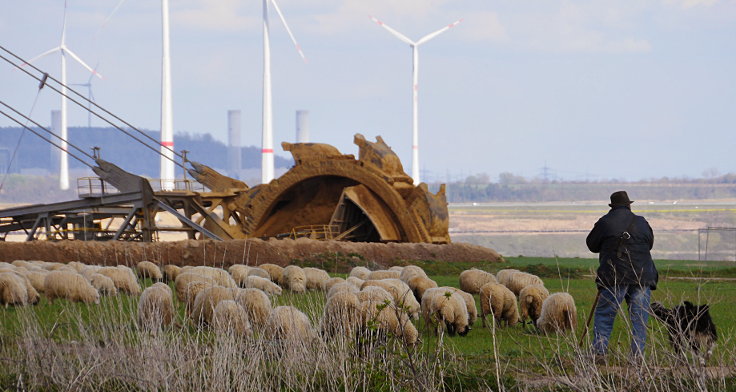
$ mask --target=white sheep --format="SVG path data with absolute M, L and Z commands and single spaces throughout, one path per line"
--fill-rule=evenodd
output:
M 228 272 L 223 269 L 205 266 L 197 266 L 195 267 L 189 267 L 185 268 L 183 272 L 194 273 L 211 278 L 219 285 L 223 287 L 230 288 L 234 288 L 238 286 Z
M 269 263 L 265 263 L 258 266 L 268 272 L 270 277 L 271 281 L 280 285 L 282 284 L 281 279 L 282 281 L 282 276 L 284 268 L 278 265 L 273 264 Z
M 189 298 L 193 299 L 194 298 L 189 291 L 190 285 L 193 282 L 201 282 L 206 284 L 206 286 L 216 286 L 217 284 L 214 279 L 194 273 L 183 272 L 177 276 L 175 280 L 175 288 L 177 295 L 178 300 L 182 302 L 189 302 Z
M 235 290 L 234 300 L 245 309 L 252 328 L 258 330 L 262 330 L 265 326 L 272 310 L 272 305 L 270 300 L 264 292 L 258 289 L 252 288 L 248 288 L 244 289 L 239 289 Z
M 371 272 L 368 268 L 360 266 L 357 266 L 353 268 L 349 274 L 349 277 L 355 277 L 362 280 L 366 280 L 368 276 Z
M 488 283 L 481 287 L 480 293 L 481 313 L 482 324 L 485 328 L 486 322 L 486 316 L 490 314 L 499 322 L 504 321 L 510 326 L 515 325 L 519 320 L 516 296 L 505 285 L 494 283 Z
M 359 290 L 354 286 L 347 282 L 341 282 L 343 283 L 338 283 L 332 286 L 328 292 L 326 296 L 327 299 L 339 293 L 346 292 L 356 294 Z
M 405 307 L 411 317 L 415 319 L 418 318 L 420 310 L 420 304 L 416 299 L 410 287 L 399 279 L 389 278 L 388 279 L 374 280 L 368 280 L 362 285 L 361 289 L 371 286 L 376 286 L 384 288 L 387 291 L 393 296 L 394 303 L 398 306 Z
M 523 272 L 516 272 L 511 274 L 504 285 L 510 289 L 514 294 L 518 296 L 521 290 L 525 287 L 533 285 L 544 285 L 544 282 L 540 278 L 535 275 L 529 273 Z
M 158 282 L 147 288 L 141 294 L 138 305 L 138 321 L 141 328 L 146 329 L 155 330 L 170 325 L 174 317 L 175 313 L 171 288 L 165 283 Z
M 329 279 L 325 283 L 324 291 L 329 293 L 330 289 L 335 285 L 339 283 L 344 283 L 346 282 L 344 278 L 338 277 L 334 277 Z
M 459 294 L 463 298 L 465 302 L 468 315 L 468 324 L 471 328 L 477 319 L 478 313 L 475 301 L 473 295 L 462 290 L 455 288 L 456 287 L 443 286 L 442 289 L 451 291 L 451 292 Z
M 105 295 L 112 296 L 117 295 L 118 291 L 112 279 L 104 275 L 97 273 L 93 273 L 88 276 L 90 277 L 85 276 L 89 281 L 95 289 L 97 289 L 100 295 Z
M 406 283 L 411 289 L 416 299 L 420 301 L 425 291 L 429 289 L 438 287 L 438 284 L 433 280 L 423 276 L 413 275 Z
M 388 269 L 391 271 L 396 271 L 400 273 L 403 271 L 404 267 L 402 266 L 393 266 Z
M 460 288 L 464 291 L 473 294 L 480 294 L 480 288 L 487 283 L 499 283 L 491 273 L 474 268 L 471 269 L 466 270 L 461 273 L 459 277 Z
M 283 272 L 282 279 L 285 287 L 293 292 L 298 293 L 302 293 L 306 291 L 307 278 L 304 270 L 300 267 L 294 265 L 290 265 L 285 268 Z
M 236 336 L 250 337 L 253 333 L 246 311 L 243 307 L 233 300 L 222 300 L 215 306 L 213 317 L 213 324 L 215 331 L 222 333 L 231 333 Z
M 458 334 L 463 337 L 469 332 L 471 328 L 468 324 L 469 317 L 464 299 L 459 293 L 455 292 L 445 291 L 445 293 L 436 294 L 428 297 L 429 302 L 429 321 L 437 326 L 437 332 L 444 326 L 447 332 L 451 336 Z
M 306 276 L 307 282 L 306 287 L 310 290 L 316 290 L 325 291 L 325 284 L 330 278 L 329 274 L 325 271 L 321 269 L 309 267 L 303 269 Z
M 522 322 L 525 322 L 528 317 L 530 319 L 532 324 L 535 325 L 537 320 L 541 314 L 542 305 L 544 301 L 549 295 L 549 291 L 542 285 L 530 285 L 522 289 L 519 294 L 520 316 Z
M 118 266 L 116 267 L 105 267 L 98 270 L 99 273 L 108 277 L 111 278 L 114 283 L 116 288 L 121 292 L 133 295 L 139 295 L 142 290 L 133 272 L 128 267 L 122 266 Z
M 536 325 L 544 334 L 559 333 L 574 332 L 577 327 L 577 311 L 573 297 L 568 293 L 562 292 L 549 295 L 543 302 L 540 316 L 537 320 Z
M 30 282 L 32 286 L 37 292 L 42 293 L 45 291 L 44 283 L 46 276 L 49 272 L 43 269 L 24 269 L 22 273 Z
M 0 304 L 5 306 L 12 305 L 28 305 L 28 296 L 25 284 L 21 278 L 8 270 L 3 270 L 6 272 L 0 272 Z
M 374 286 L 370 286 L 358 293 L 358 296 L 361 301 L 361 312 L 363 331 L 364 334 L 372 335 L 374 330 L 380 335 L 388 332 L 401 339 L 404 344 L 410 345 L 414 345 L 418 343 L 418 331 L 404 311 L 396 308 L 391 301 L 391 295 L 380 287 Z M 361 300 L 361 294 L 368 294 L 365 300 Z
M 167 282 L 171 282 L 175 281 L 177 276 L 181 273 L 181 267 L 171 264 L 167 264 L 163 266 L 162 271 L 164 276 L 164 280 Z
M 259 289 L 263 291 L 269 295 L 282 295 L 282 288 L 268 279 L 262 277 L 256 276 L 247 276 L 243 283 L 243 287 L 248 288 L 254 288 Z
M 142 279 L 149 278 L 155 282 L 163 280 L 163 275 L 159 267 L 155 264 L 149 261 L 140 261 L 136 266 L 136 270 L 139 278 Z
M 81 275 L 75 272 L 71 272 L 66 270 L 56 270 L 51 272 L 47 275 L 44 283 L 45 293 L 49 300 L 53 300 L 57 298 L 61 298 L 76 302 L 93 303 L 98 304 L 100 300 L 99 292 Z
M 346 279 L 346 282 L 352 285 L 357 289 L 360 290 L 360 289 L 365 281 L 365 280 L 352 276 L 351 276 Z
M 401 273 L 396 271 L 382 270 L 378 270 L 376 271 L 371 271 L 365 280 L 370 280 L 391 279 L 400 279 Z
M 229 288 L 218 286 L 205 288 L 196 295 L 193 307 L 192 305 L 191 318 L 195 325 L 201 326 L 212 325 L 214 309 L 221 300 L 235 300 L 235 291 Z
M 304 342 L 314 340 L 317 336 L 308 317 L 298 309 L 292 306 L 279 306 L 272 310 L 265 331 L 267 338 L 272 339 L 285 340 L 295 342 Z
M 28 303 L 34 305 L 38 303 L 40 299 L 40 295 L 39 294 L 28 277 L 23 273 L 24 269 L 20 267 L 20 269 L 12 273 L 16 274 L 23 282 L 26 289 L 27 295 L 27 299 Z
M 349 291 L 339 291 L 328 297 L 324 307 L 320 330 L 322 334 L 325 338 L 330 338 L 336 336 L 352 336 L 360 325 L 362 321 L 361 314 L 361 304 L 356 294 Z
M 497 271 L 496 276 L 498 283 L 507 286 L 508 281 L 513 274 L 518 272 L 522 272 L 517 269 L 504 269 Z
M 423 278 L 428 278 L 426 273 L 421 267 L 410 265 L 403 268 L 400 274 L 399 278 L 403 281 L 407 283 L 412 278 L 416 276 L 425 277 Z

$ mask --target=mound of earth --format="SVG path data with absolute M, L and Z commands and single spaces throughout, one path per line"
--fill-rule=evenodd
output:
M 196 240 L 151 243 L 62 241 L 58 242 L 37 241 L 31 242 L 0 242 L 0 261 L 11 262 L 18 259 L 57 262 L 79 261 L 87 264 L 110 265 L 126 264 L 131 265 L 143 260 L 148 260 L 163 264 L 188 265 L 208 265 L 222 267 L 245 263 L 253 265 L 272 263 L 283 266 L 294 263 L 313 263 L 321 259 L 345 266 L 368 263 L 377 267 L 385 267 L 412 261 L 477 262 L 500 262 L 504 259 L 492 249 L 465 243 L 438 244 L 416 243 L 362 243 L 331 241 L 319 241 L 302 238 L 296 240 L 284 239 L 280 240 L 272 239 L 266 241 L 258 239 L 220 241 Z

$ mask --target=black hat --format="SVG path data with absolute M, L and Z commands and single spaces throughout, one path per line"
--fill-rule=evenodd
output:
M 611 207 L 624 206 L 628 206 L 634 202 L 630 200 L 626 191 L 618 191 L 611 194 L 610 198 L 611 202 L 609 205 Z

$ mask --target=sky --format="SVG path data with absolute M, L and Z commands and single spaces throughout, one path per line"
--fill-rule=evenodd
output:
M 311 141 L 333 144 L 344 153 L 358 154 L 352 136 L 359 132 L 371 139 L 380 134 L 401 158 L 406 172 L 411 174 L 411 48 L 368 19 L 372 15 L 414 40 L 461 18 L 463 23 L 419 47 L 419 127 L 420 163 L 424 180 L 454 180 L 482 172 L 494 178 L 505 171 L 528 177 L 540 176 L 546 166 L 549 177 L 570 180 L 635 180 L 662 177 L 695 177 L 736 172 L 736 0 L 640 0 L 632 1 L 568 0 L 527 1 L 493 0 L 279 0 L 280 7 L 308 60 L 302 61 L 272 8 L 271 33 L 274 133 L 277 154 L 285 155 L 278 143 L 295 139 L 295 110 L 309 110 Z M 262 77 L 262 2 L 254 0 L 170 0 L 174 133 L 211 133 L 217 140 L 227 140 L 227 110 L 241 110 L 244 145 L 260 145 Z M 160 122 L 161 36 L 161 2 L 146 0 L 68 0 L 67 46 L 104 77 L 91 82 L 97 103 L 139 128 L 158 130 Z M 9 0 L 0 3 L 0 45 L 27 59 L 58 45 L 61 34 L 64 2 L 60 0 Z M 50 121 L 50 111 L 59 109 L 59 98 L 46 88 L 37 95 L 37 83 L 2 61 L 0 68 L 0 99 L 47 125 Z M 69 61 L 68 82 L 86 84 L 90 73 Z M 51 55 L 33 64 L 59 77 L 59 55 Z M 70 105 L 69 126 L 87 126 L 87 113 Z M 14 125 L 7 118 L 0 118 L 0 127 Z

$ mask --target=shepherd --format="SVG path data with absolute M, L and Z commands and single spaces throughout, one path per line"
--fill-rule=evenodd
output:
M 624 299 L 628 305 L 632 336 L 631 345 L 631 355 L 633 360 L 641 361 L 645 347 L 651 292 L 657 288 L 658 274 L 650 253 L 654 238 L 652 229 L 645 218 L 634 214 L 631 210 L 631 201 L 626 191 L 617 191 L 610 195 L 610 211 L 598 220 L 587 237 L 586 242 L 590 252 L 599 253 L 599 267 L 597 271 L 596 283 L 598 291 L 598 300 L 594 310 L 593 353 L 597 358 L 605 358 L 616 315 Z

